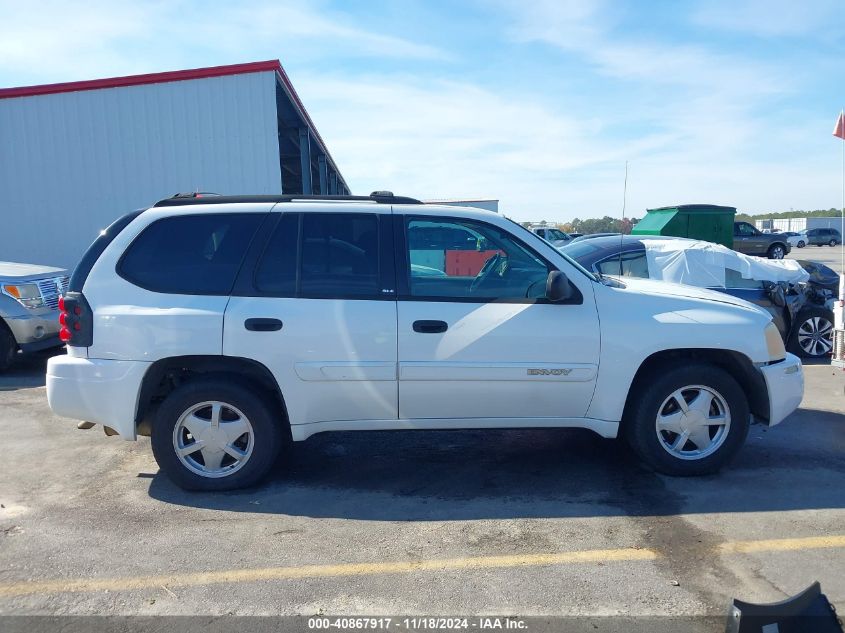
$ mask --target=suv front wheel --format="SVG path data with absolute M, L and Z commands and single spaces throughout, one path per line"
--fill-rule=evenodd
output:
M 277 458 L 285 438 L 263 395 L 244 385 L 218 379 L 201 379 L 182 385 L 169 394 L 158 410 L 153 424 L 151 441 L 154 456 L 160 468 L 175 484 L 184 489 L 208 491 L 236 489 L 255 485 L 269 473 Z
M 714 473 L 729 462 L 744 443 L 749 429 L 749 409 L 744 393 L 732 376 L 718 367 L 705 364 L 690 364 L 653 373 L 640 383 L 641 393 L 629 409 L 623 422 L 626 439 L 640 459 L 657 472 L 675 476 L 704 475 Z

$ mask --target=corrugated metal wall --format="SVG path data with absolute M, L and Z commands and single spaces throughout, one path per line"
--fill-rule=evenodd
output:
M 98 232 L 120 215 L 178 192 L 198 190 L 226 193 L 281 193 L 275 78 L 273 71 L 155 84 L 6 99 L 0 101 L 0 260 L 74 266 Z

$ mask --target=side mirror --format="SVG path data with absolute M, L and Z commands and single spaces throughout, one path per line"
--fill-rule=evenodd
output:
M 569 299 L 573 294 L 571 285 L 564 273 L 559 271 L 551 271 L 547 277 L 546 288 L 546 299 L 552 302 L 560 302 Z

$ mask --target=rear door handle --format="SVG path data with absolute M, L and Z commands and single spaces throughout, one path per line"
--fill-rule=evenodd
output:
M 250 318 L 245 320 L 244 325 L 247 330 L 263 332 L 276 331 L 281 330 L 283 326 L 283 322 L 281 320 L 273 318 Z
M 413 322 L 413 331 L 420 333 L 441 333 L 447 331 L 448 325 L 445 321 L 435 320 L 418 320 Z

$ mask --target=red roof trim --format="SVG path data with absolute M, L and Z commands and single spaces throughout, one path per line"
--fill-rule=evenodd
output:
M 284 78 L 284 72 L 278 60 L 264 61 L 176 71 L 172 71 L 102 79 L 0 89 L 0 99 L 101 89 L 181 81 L 195 79 L 268 71 L 278 71 Z

